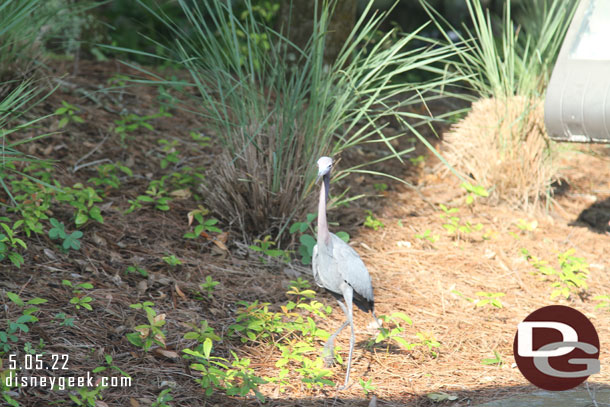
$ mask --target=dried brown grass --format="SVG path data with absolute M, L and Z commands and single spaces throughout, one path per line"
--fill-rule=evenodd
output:
M 280 125 L 270 125 L 261 129 L 259 125 L 252 125 L 238 130 L 232 140 L 243 140 L 243 150 L 234 154 L 228 151 L 221 153 L 216 163 L 208 173 L 209 182 L 203 185 L 206 197 L 206 204 L 215 209 L 219 217 L 229 223 L 236 223 L 240 231 L 244 232 L 247 237 L 259 236 L 278 233 L 289 221 L 304 218 L 308 208 L 312 207 L 313 194 L 303 198 L 308 159 L 303 154 L 304 135 L 294 134 L 289 142 L 280 140 L 282 129 Z M 284 143 L 282 149 L 291 149 L 290 162 L 278 163 L 278 158 L 275 153 L 280 143 Z M 277 177 L 278 172 L 283 176 Z
M 557 167 L 554 162 L 552 146 L 546 137 L 543 119 L 543 104 L 541 99 L 530 99 L 519 95 L 505 99 L 487 98 L 474 103 L 468 116 L 457 124 L 445 135 L 444 142 L 445 157 L 450 164 L 465 177 L 473 179 L 473 183 L 483 186 L 490 191 L 490 198 L 493 203 L 504 201 L 517 208 L 528 210 L 539 208 L 550 196 L 552 183 L 557 178 Z

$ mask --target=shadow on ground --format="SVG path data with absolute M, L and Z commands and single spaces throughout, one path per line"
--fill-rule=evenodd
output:
M 584 226 L 597 233 L 606 233 L 610 232 L 610 198 L 606 198 L 605 200 L 593 203 L 592 205 L 582 211 L 574 222 L 570 223 L 571 226 Z

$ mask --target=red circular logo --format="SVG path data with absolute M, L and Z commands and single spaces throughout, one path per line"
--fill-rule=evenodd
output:
M 513 350 L 516 363 L 523 376 L 536 386 L 546 390 L 555 391 L 567 390 L 577 386 L 586 380 L 591 374 L 600 373 L 599 353 L 600 345 L 597 333 L 593 325 L 585 315 L 570 307 L 559 305 L 553 305 L 541 308 L 533 312 L 518 326 L 513 345 Z

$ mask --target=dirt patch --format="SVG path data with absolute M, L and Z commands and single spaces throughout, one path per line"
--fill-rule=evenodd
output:
M 571 187 L 546 210 L 531 216 L 501 204 L 493 206 L 479 199 L 470 207 L 456 179 L 438 176 L 435 160 L 427 155 L 424 163 L 403 165 L 388 161 L 377 168 L 411 181 L 417 190 L 376 177 L 354 177 L 332 188 L 351 187 L 350 194 L 378 195 L 329 212 L 329 218 L 352 235 L 351 241 L 372 274 L 378 314 L 406 313 L 413 321 L 403 335 L 409 342 L 420 344 L 412 350 L 364 346 L 375 332 L 368 327 L 372 317 L 356 311 L 357 340 L 350 388 L 340 393 L 329 387 L 309 389 L 293 374 L 284 394 L 272 383 L 261 386 L 269 405 L 369 405 L 358 380 L 371 380 L 378 405 L 471 405 L 533 390 L 513 365 L 512 344 L 517 324 L 533 310 L 548 304 L 565 304 L 583 311 L 595 324 L 603 347 L 610 332 L 608 308 L 596 308 L 595 295 L 610 295 L 610 236 L 599 225 L 607 221 L 610 192 L 610 172 L 608 148 L 595 147 L 592 154 L 582 154 L 582 148 L 568 148 L 561 155 L 561 175 Z M 264 265 L 247 248 L 238 232 L 227 235 L 228 250 L 208 239 L 186 240 L 182 235 L 189 231 L 187 213 L 197 208 L 196 187 L 172 199 L 169 212 L 146 207 L 125 216 L 131 200 L 144 193 L 150 182 L 185 166 L 209 168 L 217 158 L 214 147 L 194 143 L 189 132 L 206 132 L 197 116 L 171 109 L 172 116 L 149 120 L 154 130 L 142 128 L 128 134 L 123 142 L 111 129 L 122 114 L 154 115 L 163 101 L 156 90 L 142 86 L 114 92 L 104 90 L 111 78 L 130 71 L 116 62 L 101 64 L 82 61 L 74 75 L 70 64 L 54 66 L 55 74 L 65 73 L 59 88 L 36 112 L 52 113 L 64 100 L 80 108 L 84 123 L 72 123 L 61 132 L 29 146 L 29 153 L 56 160 L 55 177 L 65 186 L 97 176 L 96 163 L 120 161 L 133 170 L 133 177 L 122 176 L 120 189 L 109 188 L 102 204 L 103 224 L 91 222 L 83 227 L 82 249 L 65 254 L 46 234 L 29 239 L 24 266 L 17 270 L 4 264 L 0 272 L 0 288 L 28 299 L 39 296 L 48 300 L 37 314 L 39 320 L 28 333 L 21 333 L 12 353 L 24 360 L 26 341 L 35 346 L 43 339 L 43 352 L 69 355 L 68 375 L 83 375 L 106 363 L 105 355 L 111 355 L 113 365 L 131 375 L 133 385 L 103 390 L 103 402 L 109 405 L 149 406 L 164 388 L 172 388 L 173 405 L 257 405 L 255 398 L 232 398 L 217 393 L 207 397 L 195 380 L 199 376 L 179 354 L 193 343 L 182 336 L 191 329 L 185 324 L 206 320 L 223 337 L 234 320 L 237 300 L 270 302 L 276 308 L 285 302 L 289 281 L 297 274 L 310 279 L 308 268 L 295 265 L 286 274 L 279 264 Z M 557 254 L 572 249 L 589 264 L 588 290 L 565 299 L 551 299 L 551 285 L 522 254 L 522 248 L 557 268 Z M 166 349 L 143 352 L 125 339 L 135 326 L 145 322 L 144 314 L 128 305 L 153 300 L 156 312 L 165 314 Z M 251 366 L 259 376 L 275 376 L 279 351 L 268 345 L 248 346 L 226 339 L 214 350 L 227 358 L 231 351 L 251 359 Z M 12 391 L 22 406 L 35 406 L 70 399 L 67 391 L 23 387 Z M 91 283 L 92 311 L 78 310 L 68 302 L 75 294 L 61 282 Z M 457 208 L 460 224 L 471 223 L 472 231 L 450 235 L 444 227 L 439 204 Z M 332 297 L 323 293 L 318 298 L 335 309 L 328 320 L 319 320 L 319 325 L 330 332 L 344 319 Z M 158 139 L 176 140 L 181 162 L 160 168 L 166 153 Z M 501 308 L 490 305 L 475 307 L 478 292 L 501 293 Z M 602 348 L 601 373 L 590 379 L 597 384 L 610 382 L 610 363 Z M 220 282 L 212 299 L 201 295 L 199 287 L 207 275 Z M 58 207 L 51 214 L 74 230 L 69 208 Z M 368 209 L 385 225 L 377 230 L 362 226 Z M 20 311 L 2 295 L 6 318 L 13 320 Z M 345 155 L 344 161 L 357 161 L 359 155 L 376 156 L 380 151 L 362 150 Z M 456 399 L 435 403 L 426 395 L 444 391 Z M 149 277 L 125 272 L 130 265 L 147 269 Z M 172 268 L 161 258 L 173 254 L 183 262 Z M 73 326 L 59 325 L 58 312 L 74 319 Z M 342 382 L 345 370 L 334 366 L 332 381 Z M 349 345 L 345 331 L 337 340 L 344 353 Z M 485 365 L 481 361 L 495 357 L 499 355 L 502 365 Z M 594 207 L 598 214 L 593 222 L 582 212 Z M 57 122 L 50 118 L 47 128 L 32 132 L 52 131 Z M 386 191 L 373 188 L 374 183 L 387 183 Z M 429 230 L 428 238 L 416 238 Z M 415 158 L 423 149 L 418 145 Z

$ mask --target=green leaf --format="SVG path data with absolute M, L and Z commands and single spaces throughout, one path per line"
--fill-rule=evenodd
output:
M 96 206 L 95 206 L 90 209 L 89 214 L 90 217 L 98 222 L 103 224 L 103 217 L 102 217 L 100 208 Z
M 411 325 L 413 324 L 411 318 L 409 317 L 405 314 L 401 312 L 397 312 L 392 314 L 393 317 L 399 318 L 401 319 L 409 325 Z
M 211 339 L 210 338 L 206 338 L 203 344 L 203 349 L 205 357 L 209 359 L 213 344 Z
M 6 293 L 9 299 L 14 303 L 19 306 L 24 306 L 25 304 L 18 294 L 12 292 L 8 292 Z
M 336 233 L 337 236 L 345 242 L 348 243 L 350 238 L 349 234 L 348 233 L 343 231 L 340 231 Z
M 84 212 L 79 212 L 76 217 L 75 219 L 75 223 L 77 226 L 81 226 L 87 222 L 89 218 Z
M 392 338 L 392 339 L 402 345 L 403 347 L 408 348 L 410 347 L 410 345 L 404 338 L 397 336 L 396 336 Z
M 29 322 L 33 322 L 35 319 L 36 318 L 29 314 L 27 315 L 22 315 L 17 319 L 16 323 L 19 324 L 24 324 Z
M 68 124 L 69 120 L 70 119 L 66 116 L 61 119 L 58 124 L 58 128 L 62 128 L 66 126 Z

